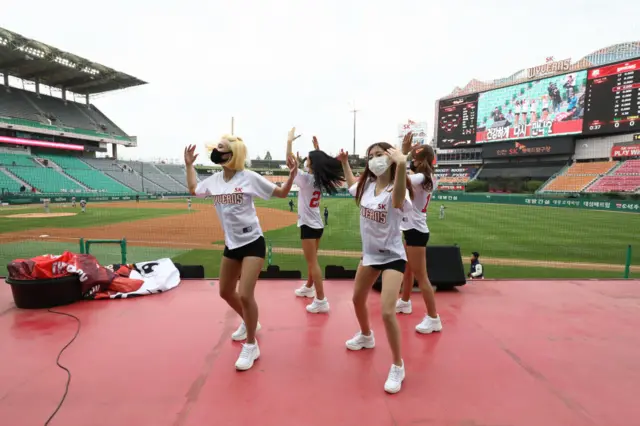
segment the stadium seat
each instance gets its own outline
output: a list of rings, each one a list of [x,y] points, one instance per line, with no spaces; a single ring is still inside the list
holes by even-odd
[[[557,176],[545,186],[542,192],[561,192],[566,193],[577,192],[581,192],[600,177],[607,173],[619,163],[612,161],[601,161],[599,162],[577,162],[573,164],[562,174]]]

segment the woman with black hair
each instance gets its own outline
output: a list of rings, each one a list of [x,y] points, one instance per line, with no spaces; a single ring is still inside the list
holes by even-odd
[[[346,347],[352,351],[375,348],[374,334],[370,326],[367,304],[367,300],[371,287],[382,273],[381,306],[382,316],[393,360],[384,388],[387,393],[398,393],[406,374],[401,353],[401,337],[395,310],[396,300],[401,286],[407,258],[402,242],[400,226],[404,210],[411,208],[412,189],[406,175],[406,156],[386,142],[379,142],[370,146],[366,153],[368,162],[362,175],[358,180],[354,177],[348,162],[348,154],[342,151],[339,156],[349,188],[349,192],[353,195],[360,210],[360,228],[363,256],[356,273],[354,287],[353,302],[360,329],[355,336],[346,342]]]
[[[237,370],[249,370],[260,355],[256,334],[260,327],[258,320],[258,307],[255,297],[255,287],[265,259],[266,246],[254,203],[255,198],[269,199],[273,197],[286,198],[291,188],[298,169],[292,156],[286,160],[290,171],[288,180],[280,187],[255,172],[244,169],[248,151],[242,139],[232,135],[224,135],[216,145],[208,146],[211,151],[211,162],[222,166],[222,171],[216,173],[201,182],[197,181],[194,163],[197,157],[194,144],[184,149],[184,159],[186,168],[187,186],[191,195],[204,197],[211,196],[224,233],[225,246],[220,266],[219,283],[219,294],[243,320],[239,327],[231,336],[234,341],[246,340],[235,365]]]
[[[324,227],[320,212],[320,201],[323,191],[329,194],[337,193],[337,188],[344,184],[344,175],[340,161],[328,155],[319,149],[317,138],[313,136],[313,142],[314,150],[310,151],[308,157],[302,161],[304,165],[305,171],[299,170],[293,182],[299,187],[298,198],[298,223],[304,256],[307,263],[309,276],[307,283],[295,290],[295,294],[300,297],[314,297],[313,302],[305,307],[309,313],[325,313],[329,311],[330,307],[324,291],[322,272],[318,261],[317,254]],[[287,147],[287,157],[292,156],[292,145],[290,142]],[[291,142],[296,138],[289,137]]]
[[[428,277],[426,259],[426,246],[429,239],[429,229],[427,225],[427,211],[434,187],[434,174],[433,165],[435,161],[435,154],[433,148],[429,145],[416,145],[412,148],[408,145],[403,145],[403,153],[410,154],[410,168],[413,174],[409,176],[414,195],[412,208],[405,211],[401,226],[404,235],[406,252],[409,266],[404,274],[402,296],[396,303],[396,312],[407,314],[412,312],[411,296],[413,285],[414,275],[418,283],[426,306],[427,314],[421,323],[416,326],[416,331],[423,334],[442,331],[442,323],[437,313],[434,292]]]

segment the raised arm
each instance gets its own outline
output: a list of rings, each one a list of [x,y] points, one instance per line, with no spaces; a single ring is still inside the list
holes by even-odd
[[[295,133],[295,127],[294,127],[289,131],[288,135],[287,146],[286,158],[288,159],[290,155],[293,155],[292,147],[293,143],[294,140],[300,137],[300,135],[296,136]]]
[[[298,170],[297,162],[293,155],[289,155],[287,158],[287,165],[290,171],[289,176],[286,182],[281,186],[274,189],[272,196],[279,198],[286,198],[290,191],[294,180]]]
[[[406,163],[407,159],[405,155],[395,148],[388,148],[387,153],[393,162],[396,163],[396,172],[392,195],[392,203],[394,208],[402,208],[404,204],[406,195],[407,187],[406,183],[407,179],[406,168]]]
[[[341,162],[346,182],[350,189],[357,181],[353,173],[348,161],[348,152],[341,150],[337,157],[337,159]]]
[[[412,132],[408,132],[404,137],[403,139],[402,146],[402,154],[407,155],[408,155],[412,148],[412,144],[413,136]]]
[[[198,154],[195,154],[196,145],[190,145],[185,148],[184,153],[184,157],[186,169],[187,186],[190,194],[192,195],[196,195],[197,182],[196,171],[193,164],[198,156]]]

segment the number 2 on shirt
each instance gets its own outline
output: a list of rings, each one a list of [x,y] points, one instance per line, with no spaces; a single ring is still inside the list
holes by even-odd
[[[321,196],[321,192],[319,191],[315,191],[312,193],[312,197],[309,205],[311,208],[315,208],[319,207],[319,201]]]
[[[428,212],[427,211],[428,206],[432,195],[430,192],[427,196],[427,199],[424,207],[421,212],[424,213]]]

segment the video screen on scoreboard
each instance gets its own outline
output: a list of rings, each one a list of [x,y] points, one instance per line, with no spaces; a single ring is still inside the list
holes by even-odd
[[[586,90],[587,70],[570,73],[493,90],[480,94],[478,104],[478,117],[476,133],[476,143],[483,143],[519,139],[538,138],[581,133],[583,125],[584,99]]]
[[[446,148],[463,146],[476,144],[475,140],[478,100],[478,93],[451,99],[439,101],[437,143],[437,147],[442,148]]]
[[[588,77],[585,101],[585,113],[583,129],[584,134],[594,134],[630,132],[640,128],[640,59],[628,61],[588,70]]]

